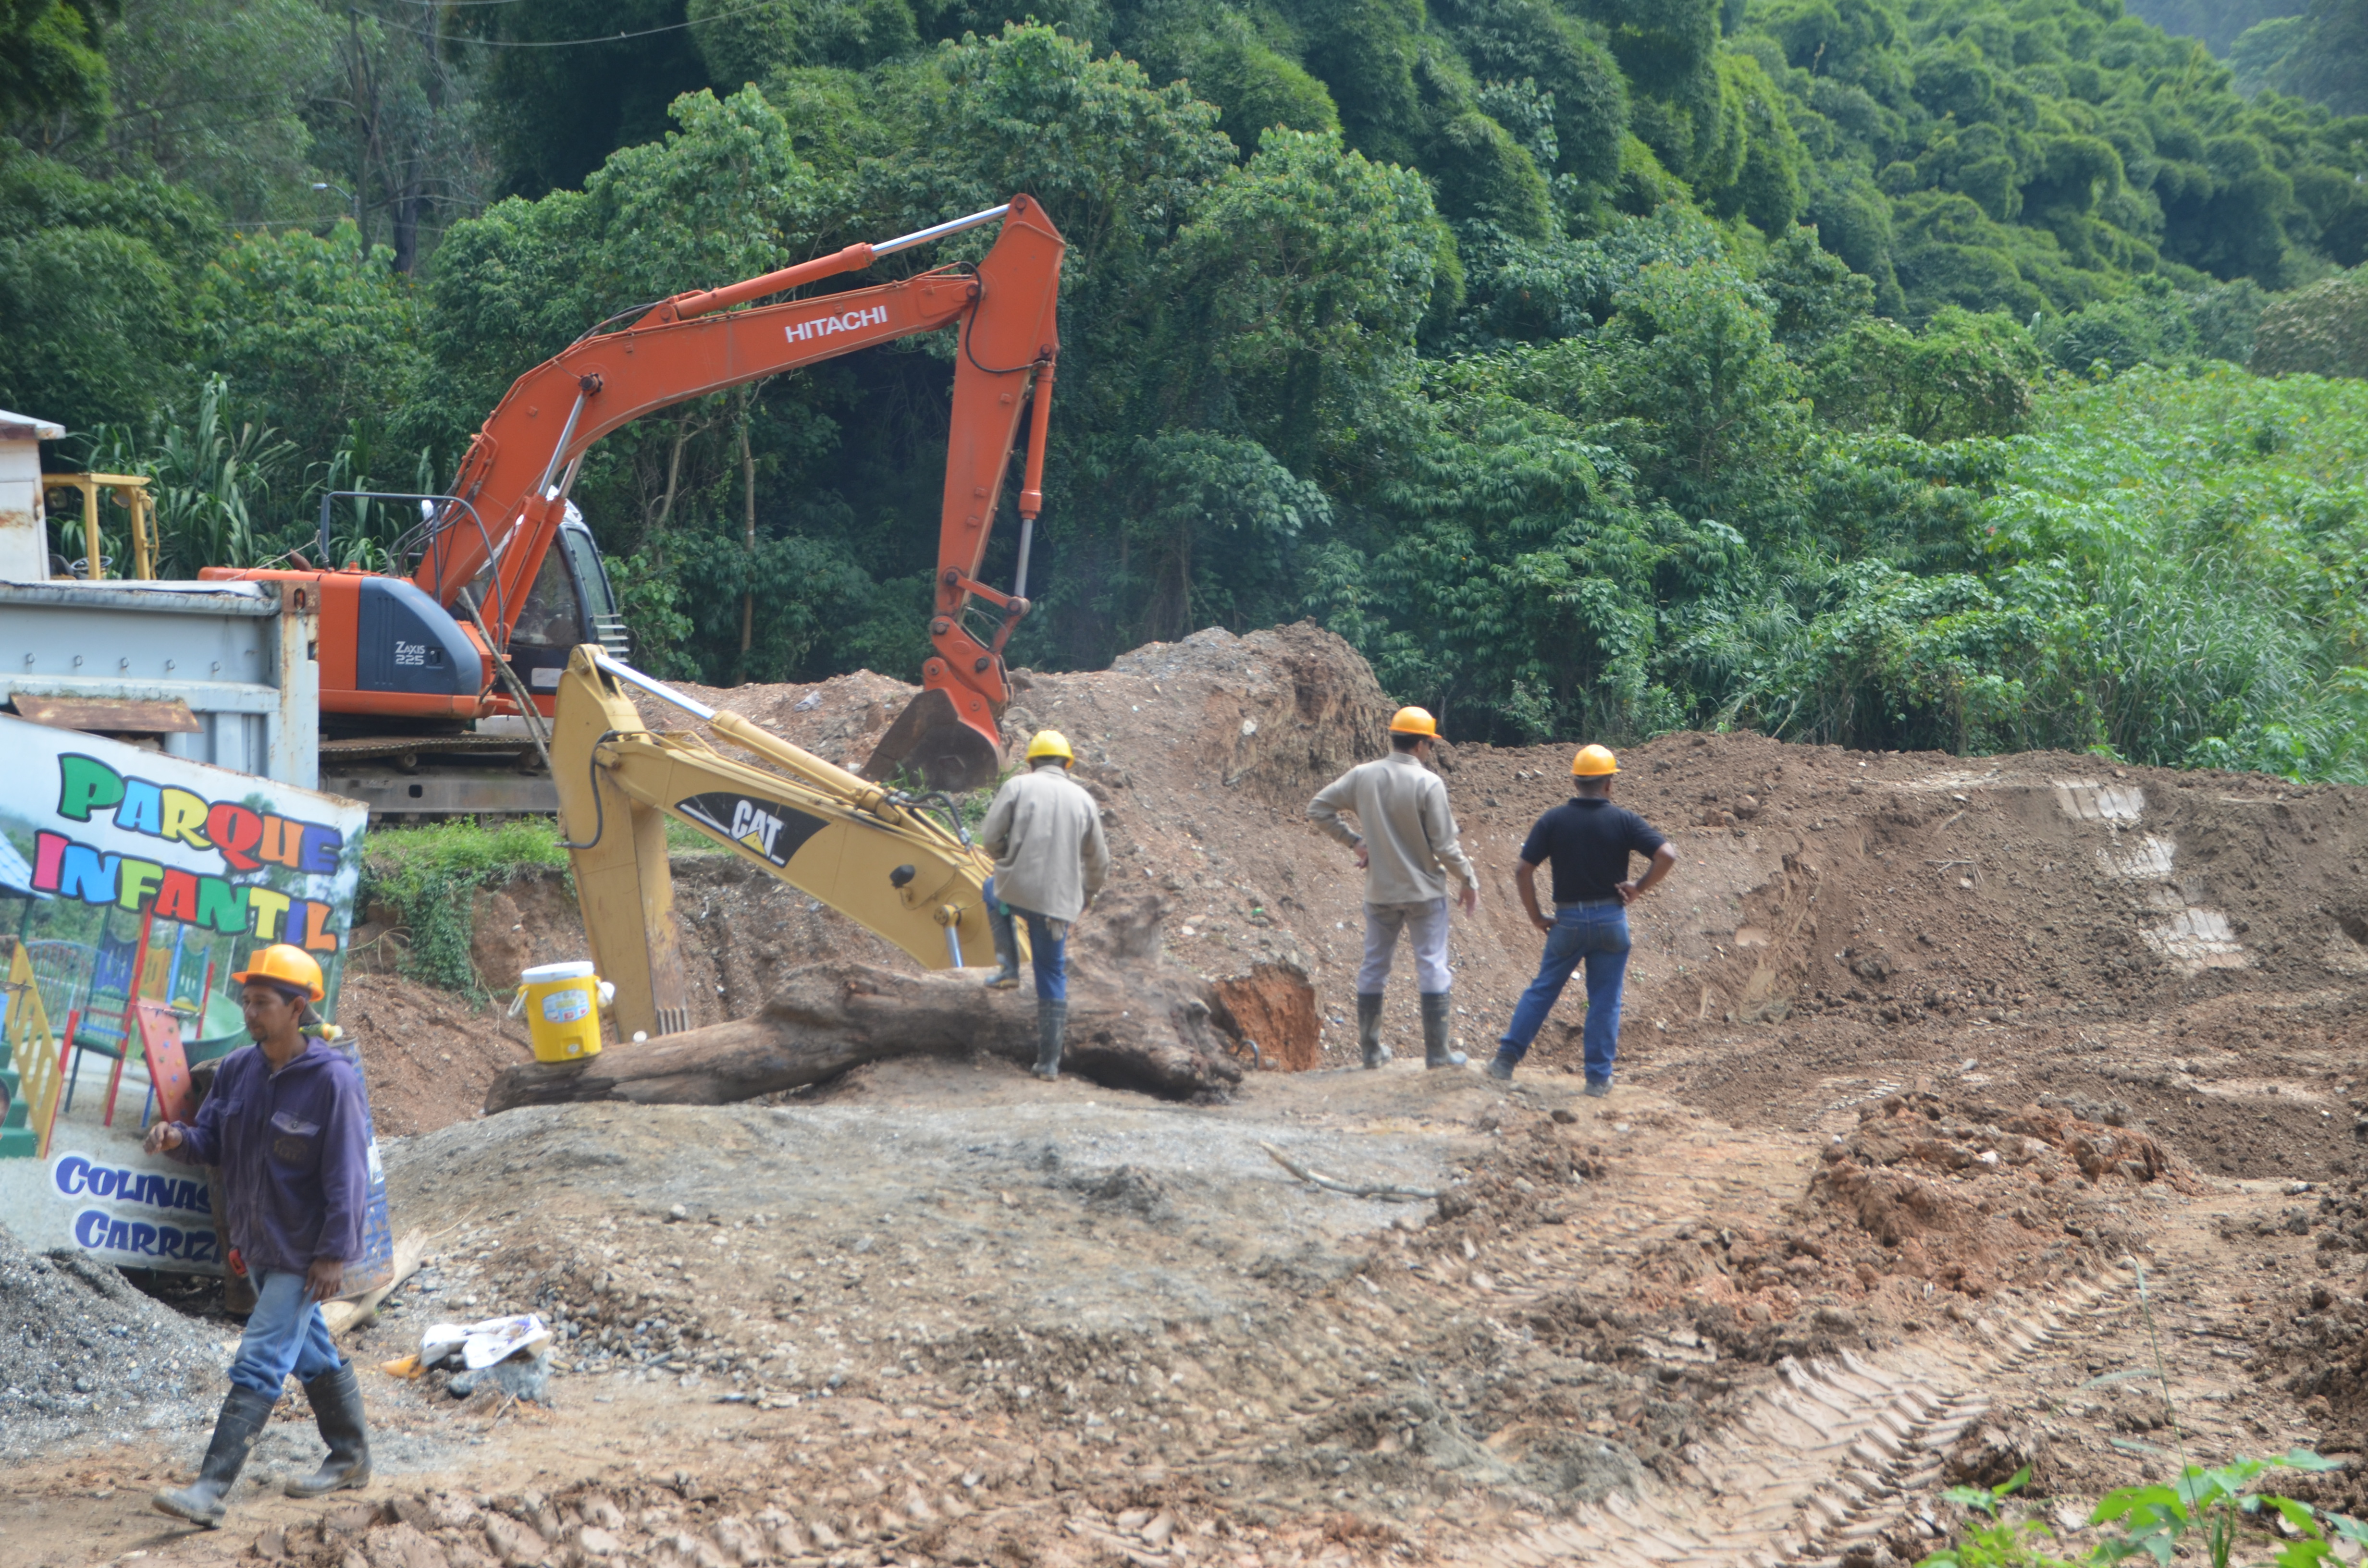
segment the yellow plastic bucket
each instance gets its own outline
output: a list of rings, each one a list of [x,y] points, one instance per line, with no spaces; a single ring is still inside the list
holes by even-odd
[[[575,961],[538,966],[525,970],[510,1013],[516,1017],[522,1008],[529,1025],[532,1051],[538,1062],[559,1062],[592,1056],[601,1051],[600,1004],[613,989],[597,978],[591,961]]]

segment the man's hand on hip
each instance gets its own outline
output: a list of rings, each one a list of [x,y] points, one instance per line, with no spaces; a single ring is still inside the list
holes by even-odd
[[[310,1266],[306,1273],[305,1294],[308,1301],[318,1303],[335,1299],[343,1292],[343,1261],[330,1258],[316,1258]]]
[[[1642,890],[1635,881],[1622,881],[1615,886],[1615,892],[1624,908],[1633,903],[1641,894]]]
[[[1551,935],[1555,927],[1555,921],[1536,911],[1531,911],[1528,915],[1529,920],[1536,929],[1544,934]]]
[[[151,1127],[143,1142],[143,1152],[150,1154],[158,1154],[179,1147],[187,1141],[184,1131],[179,1124],[160,1120]]]

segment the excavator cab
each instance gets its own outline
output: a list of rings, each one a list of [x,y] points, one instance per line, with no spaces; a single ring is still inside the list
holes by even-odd
[[[552,548],[548,550],[512,629],[508,652],[510,664],[539,709],[548,714],[562,675],[576,645],[597,643],[620,661],[631,656],[627,635],[614,593],[592,534],[577,507],[570,501]]]

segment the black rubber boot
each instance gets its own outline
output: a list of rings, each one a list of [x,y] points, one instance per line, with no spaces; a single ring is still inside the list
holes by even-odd
[[[349,1360],[336,1371],[303,1384],[313,1411],[318,1429],[329,1450],[327,1460],[312,1476],[287,1481],[284,1490],[290,1497],[308,1498],[344,1489],[358,1489],[367,1485],[370,1476],[368,1434],[360,1391],[353,1365]]]
[[[1380,1040],[1380,1024],[1383,997],[1379,994],[1360,994],[1356,996],[1358,1014],[1358,1036],[1362,1056],[1362,1065],[1368,1069],[1376,1069],[1392,1060],[1394,1054]]]
[[[1018,950],[1014,918],[1008,914],[997,914],[991,902],[986,912],[998,968],[997,972],[985,983],[989,988],[1002,990],[1016,988],[1019,979]]]
[[[233,1385],[225,1400],[196,1481],[185,1488],[159,1490],[152,1503],[158,1511],[209,1528],[219,1528],[224,1517],[224,1501],[269,1418],[277,1401],[243,1386]]]
[[[1062,1057],[1067,1006],[1065,1001],[1040,1000],[1038,1004],[1039,1046],[1038,1061],[1033,1070],[1035,1075],[1051,1081],[1057,1078]]]
[[[1464,1052],[1450,1050],[1452,992],[1422,994],[1420,1000],[1427,1068],[1460,1067],[1466,1064],[1468,1059]]]

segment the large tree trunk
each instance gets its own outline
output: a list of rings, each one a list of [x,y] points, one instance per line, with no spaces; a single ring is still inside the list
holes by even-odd
[[[1032,1063],[1037,1051],[1036,1006],[1028,974],[1017,992],[986,991],[981,971],[909,973],[847,961],[790,971],[771,999],[752,1017],[609,1049],[581,1063],[514,1065],[497,1077],[484,1103],[487,1113],[529,1105],[619,1099],[643,1104],[724,1104],[821,1082],[865,1062],[907,1054],[965,1057],[974,1051]],[[1146,894],[1095,910],[1072,951],[1064,1071],[1103,1084],[1179,1099],[1221,1094],[1238,1082],[1249,1051],[1212,985],[1158,957],[1159,900]]]

